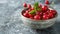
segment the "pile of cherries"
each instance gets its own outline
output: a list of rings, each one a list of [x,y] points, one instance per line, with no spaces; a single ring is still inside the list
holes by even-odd
[[[28,8],[28,10],[26,10],[23,14],[24,17],[37,20],[46,20],[51,19],[55,17],[57,13],[56,10],[52,9],[48,9],[50,8],[46,5],[42,5],[40,4],[39,3],[37,7],[41,9],[35,11],[35,13],[34,13],[30,11],[34,10],[34,6],[33,6],[29,4],[24,3],[23,6],[26,8]],[[32,13],[34,14],[29,14]]]

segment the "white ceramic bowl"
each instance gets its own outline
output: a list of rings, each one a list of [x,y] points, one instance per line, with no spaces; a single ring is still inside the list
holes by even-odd
[[[24,17],[22,14],[26,9],[24,9],[21,13],[21,18],[23,22],[25,25],[35,29],[38,29],[47,28],[51,26],[55,23],[57,16],[57,15],[53,18],[52,19],[44,20],[36,20]],[[50,7],[49,9],[54,9]]]

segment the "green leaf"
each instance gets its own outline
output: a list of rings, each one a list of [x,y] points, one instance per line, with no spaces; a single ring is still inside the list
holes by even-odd
[[[37,7],[39,3],[37,1],[34,5],[34,7]]]
[[[34,10],[33,10],[29,12],[31,14],[35,14],[37,10],[41,10],[42,9],[38,7],[39,5],[39,3],[37,1],[34,5]]]
[[[40,3],[36,2],[34,5],[34,9],[37,10],[38,8],[38,4]]]
[[[43,9],[39,8],[36,10],[40,11]]]
[[[37,11],[33,10],[28,13],[32,14],[36,14],[34,13]]]

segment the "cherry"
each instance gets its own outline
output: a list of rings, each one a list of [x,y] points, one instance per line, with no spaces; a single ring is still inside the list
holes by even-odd
[[[50,12],[53,12],[53,10],[50,10]]]
[[[33,19],[35,18],[31,17],[29,18]]]
[[[29,13],[28,9],[27,11],[26,9],[26,13]]]
[[[34,10],[34,7],[32,7],[31,10]]]
[[[33,16],[35,15],[29,14],[29,18],[34,19]]]
[[[36,14],[42,16],[44,14],[40,11],[37,11]]]
[[[28,9],[29,13],[31,10],[32,9]]]
[[[33,17],[33,15],[31,14],[29,14],[29,17]]]
[[[40,11],[36,11],[36,14],[39,15]]]
[[[43,13],[41,11],[39,15],[41,15],[42,17]]]
[[[23,16],[28,17],[29,17],[29,14],[28,13],[24,13]]]
[[[39,8],[42,8],[42,6],[43,5],[39,4]]]
[[[42,14],[49,14],[50,12],[50,10],[47,10],[47,11]]]
[[[22,4],[24,5],[22,6],[27,7],[27,4],[25,3]]]
[[[47,16],[49,16],[49,18],[53,18],[54,17],[53,13],[51,13]]]
[[[49,9],[45,12],[50,13],[50,10]]]
[[[42,8],[43,12],[46,12],[48,10],[48,6],[44,5]]]
[[[36,20],[40,20],[41,18],[41,16],[37,15],[35,15],[34,18]]]
[[[43,15],[43,20],[45,20],[49,19],[49,16],[46,14]]]
[[[48,14],[48,12],[44,12],[46,13],[43,13],[43,15]]]
[[[56,15],[58,13],[55,11],[53,11],[53,14]]]
[[[29,8],[31,8],[31,5],[29,4],[26,6]]]
[[[55,16],[57,12],[55,11],[57,10],[50,10],[50,13],[53,13]]]
[[[48,2],[50,1],[46,0],[45,3],[46,4],[48,5],[50,3]]]

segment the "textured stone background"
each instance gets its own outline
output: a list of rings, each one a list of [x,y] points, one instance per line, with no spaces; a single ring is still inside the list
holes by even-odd
[[[37,1],[43,3],[44,3],[44,0],[0,0],[0,34],[60,34],[60,0],[53,0],[55,3],[53,7],[54,8],[56,9],[58,13],[58,17],[55,25],[52,27],[42,30],[37,30],[39,29],[35,30],[30,28],[25,27],[21,20],[20,15],[20,13],[23,8],[22,4],[25,2],[28,3],[32,4]],[[52,0],[48,0],[51,2],[52,2]]]

